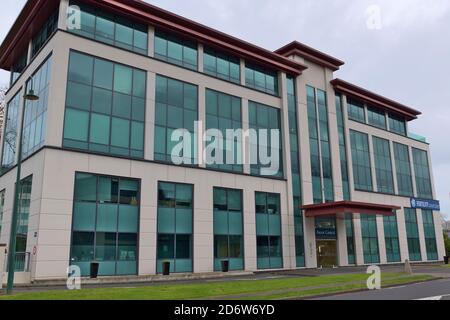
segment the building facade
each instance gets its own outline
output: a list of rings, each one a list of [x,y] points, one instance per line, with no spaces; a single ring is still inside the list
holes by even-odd
[[[231,270],[248,271],[396,263],[409,259],[416,262],[440,261],[445,254],[439,212],[411,208],[411,198],[436,199],[429,146],[423,139],[408,134],[408,122],[415,120],[420,112],[334,77],[344,62],[297,42],[271,52],[140,1],[112,0],[97,1],[29,0],[0,48],[0,67],[11,72],[11,86],[6,95],[7,109],[1,144],[0,213],[0,243],[9,243],[19,138],[22,134],[22,179],[20,191],[17,251],[24,258],[18,267],[25,281],[66,278],[69,265],[79,266],[83,276],[88,275],[90,262],[99,261],[101,276],[152,275],[162,273],[162,263],[168,261],[174,273],[205,273],[219,271],[223,260],[229,261]],[[279,153],[280,165],[275,175],[262,175],[264,162],[205,165],[195,157],[206,144],[195,133],[200,129],[274,129],[280,132],[281,147],[270,151]],[[173,164],[171,135],[181,127],[194,141],[193,151],[181,155],[189,164]],[[244,138],[236,142],[245,159],[249,156],[248,141]],[[39,101],[25,101],[23,96],[31,87],[39,97]]]

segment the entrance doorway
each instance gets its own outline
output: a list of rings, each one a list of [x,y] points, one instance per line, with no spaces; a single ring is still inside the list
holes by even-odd
[[[329,268],[338,266],[337,247],[337,238],[336,221],[336,217],[332,216],[333,217],[316,217],[315,222],[316,246],[317,260],[317,264],[319,268]]]
[[[316,240],[317,256],[317,263],[319,268],[331,268],[337,266],[337,240]]]

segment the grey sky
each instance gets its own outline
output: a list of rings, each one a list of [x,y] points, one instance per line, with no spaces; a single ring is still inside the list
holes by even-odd
[[[448,105],[450,101],[450,91],[448,77],[450,70],[450,42],[446,35],[450,28],[450,0],[291,0],[225,0],[221,1],[201,0],[146,0],[151,3],[204,24],[266,48],[274,50],[293,40],[298,40],[345,61],[346,65],[335,75],[341,78],[420,110],[424,113],[419,120],[411,123],[410,130],[426,137],[431,144],[434,170],[438,197],[441,201],[443,211],[450,220],[450,145],[448,141],[450,134],[450,109]],[[0,38],[3,39],[26,0],[2,0],[3,5],[0,14]],[[372,5],[377,5],[381,11],[381,29],[368,29],[367,24],[368,16],[367,9]],[[7,84],[9,76],[7,72],[0,71],[0,84]]]

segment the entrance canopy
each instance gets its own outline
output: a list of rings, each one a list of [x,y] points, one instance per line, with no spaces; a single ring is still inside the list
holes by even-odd
[[[303,206],[302,208],[305,212],[306,217],[328,216],[340,214],[351,213],[369,214],[378,215],[384,215],[389,216],[394,215],[396,210],[400,210],[402,208],[395,206],[384,205],[378,204],[368,203],[348,201],[342,201],[340,202],[336,202],[308,205]]]

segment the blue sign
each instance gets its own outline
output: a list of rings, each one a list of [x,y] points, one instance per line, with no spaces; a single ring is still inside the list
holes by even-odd
[[[319,239],[337,239],[337,235],[336,230],[335,228],[316,228],[316,238]]]
[[[429,210],[440,211],[440,202],[436,200],[427,200],[423,199],[411,198],[411,207],[414,209],[420,209]]]

